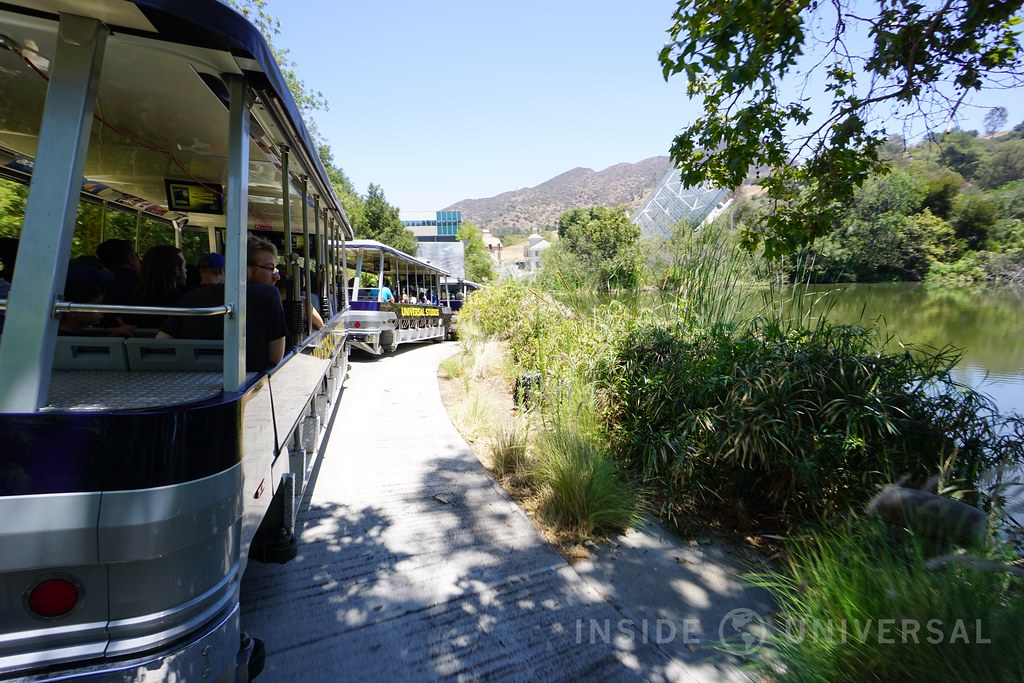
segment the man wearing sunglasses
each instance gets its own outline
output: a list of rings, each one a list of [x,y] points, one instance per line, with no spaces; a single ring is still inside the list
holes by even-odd
[[[274,284],[279,277],[276,266],[277,250],[274,244],[264,239],[250,235],[247,247],[247,283],[246,350],[246,367],[248,372],[264,372],[282,361],[285,349],[285,336],[287,331],[283,309],[278,291]],[[216,316],[192,317],[169,316],[156,338],[205,339],[223,339],[223,320]],[[178,307],[208,307],[222,305],[224,301],[224,284],[211,284],[189,292],[179,300]]]

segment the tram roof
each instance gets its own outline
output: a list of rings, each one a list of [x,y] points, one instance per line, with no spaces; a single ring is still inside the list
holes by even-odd
[[[430,273],[445,276],[451,276],[450,272],[445,269],[405,253],[395,248],[375,240],[362,239],[347,242],[343,245],[347,252],[368,251],[378,251],[391,256],[395,259],[405,263],[414,268],[413,272],[417,274]],[[376,269],[368,269],[364,261],[364,270],[377,273]]]
[[[223,76],[244,75],[252,95],[250,143],[249,226],[283,229],[281,156],[284,148],[289,149],[293,230],[301,226],[300,177],[308,177],[311,207],[313,194],[320,196],[321,207],[336,216],[347,236],[352,235],[350,224],[317,153],[317,148],[264,37],[248,20],[218,0],[7,0],[0,4],[0,157],[0,174],[27,178],[34,162],[50,67],[56,50],[59,15],[63,12],[98,19],[109,28],[83,182],[83,191],[121,205],[171,219],[187,218],[193,226],[223,226],[225,217],[196,204],[184,209],[170,208],[172,192],[169,182],[192,187],[197,196],[227,186],[228,148],[228,93]]]

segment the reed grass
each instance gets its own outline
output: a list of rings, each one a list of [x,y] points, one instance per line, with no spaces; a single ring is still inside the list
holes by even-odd
[[[989,683],[1006,683],[1024,681],[1024,653],[1017,642],[1024,626],[1024,579],[964,562],[928,570],[922,544],[907,536],[898,543],[875,519],[857,519],[849,527],[820,530],[813,537],[791,544],[789,565],[779,573],[754,575],[752,582],[770,591],[780,607],[776,627],[759,658],[762,667],[781,683],[879,682],[930,683],[937,681],[985,681]]]

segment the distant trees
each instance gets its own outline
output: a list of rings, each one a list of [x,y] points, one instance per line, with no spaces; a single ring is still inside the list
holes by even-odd
[[[821,281],[935,280],[960,285],[974,281],[1024,282],[1024,141],[1008,135],[980,139],[974,132],[956,130],[910,147],[893,160],[891,170],[870,175],[854,194],[849,205],[837,218],[834,230],[801,251],[800,272]],[[756,213],[773,210],[763,201],[752,214],[751,206],[736,212],[737,221],[757,222]]]
[[[1008,118],[1008,113],[1006,107],[994,107],[988,111],[984,119],[986,134],[991,135],[1003,129],[1007,122]]]

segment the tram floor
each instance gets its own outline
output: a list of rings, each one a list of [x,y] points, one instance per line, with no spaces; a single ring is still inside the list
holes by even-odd
[[[250,564],[242,583],[242,629],[266,643],[267,663],[261,681],[419,681],[464,680],[527,681],[747,681],[731,657],[714,653],[709,646],[729,623],[719,615],[731,603],[757,611],[761,604],[743,604],[738,589],[706,549],[679,548],[648,530],[625,536],[606,556],[572,567],[546,543],[520,509],[491,478],[449,420],[440,399],[436,375],[439,362],[459,349],[455,343],[412,346],[380,359],[355,359],[298,522],[299,556],[287,565]],[[646,573],[648,586],[662,585],[667,603],[651,608],[635,601],[636,572]]]

